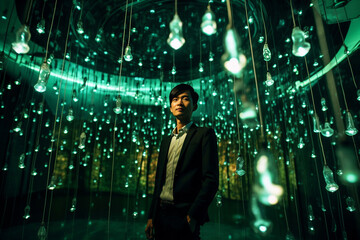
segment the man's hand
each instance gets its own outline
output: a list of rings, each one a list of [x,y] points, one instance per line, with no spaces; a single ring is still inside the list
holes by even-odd
[[[187,216],[187,221],[190,225],[191,219],[189,215],[187,215]]]
[[[148,219],[146,229],[145,227],[145,231],[147,239],[153,239],[154,235],[153,237],[153,224],[152,219]]]

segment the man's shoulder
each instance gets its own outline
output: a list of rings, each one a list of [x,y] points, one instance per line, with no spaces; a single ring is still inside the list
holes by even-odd
[[[196,127],[196,130],[201,133],[205,133],[211,131],[209,132],[214,132],[214,129],[210,127]]]

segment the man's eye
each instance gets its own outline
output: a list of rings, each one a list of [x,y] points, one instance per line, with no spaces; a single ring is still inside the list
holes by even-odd
[[[173,98],[172,102],[173,100],[173,102],[178,100],[176,99],[178,98]]]

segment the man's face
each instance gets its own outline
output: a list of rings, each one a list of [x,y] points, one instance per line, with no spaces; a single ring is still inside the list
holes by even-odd
[[[194,108],[193,101],[191,97],[191,95],[189,91],[185,91],[185,92],[180,94],[172,99],[170,110],[175,117],[180,120],[185,121],[190,121],[191,119],[192,114],[195,109]]]

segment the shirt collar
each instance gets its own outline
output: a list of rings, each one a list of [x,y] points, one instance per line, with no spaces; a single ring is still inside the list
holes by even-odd
[[[187,132],[190,128],[193,123],[192,121],[180,129],[178,134],[176,134],[176,127],[174,128],[171,134],[171,138],[173,136],[175,136],[179,135],[180,136]]]

